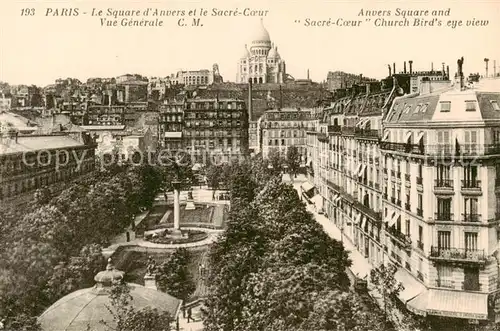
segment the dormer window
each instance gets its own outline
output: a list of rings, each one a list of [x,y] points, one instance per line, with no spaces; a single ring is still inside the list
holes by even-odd
[[[421,106],[423,107],[419,110],[423,113],[425,113],[427,110],[429,104],[427,103]]]
[[[476,102],[474,101],[466,101],[466,111],[476,111]]]
[[[420,110],[422,106],[422,104],[418,104],[415,109],[414,112],[414,113],[418,113]]]
[[[443,101],[445,102],[440,102],[440,112],[450,112],[451,106],[451,102],[449,101]]]
[[[498,103],[498,101],[494,100],[492,100],[490,101],[494,110],[499,111],[500,111],[500,107]]]
[[[409,113],[410,110],[412,106],[410,105],[405,105],[405,107],[403,111],[405,114]]]

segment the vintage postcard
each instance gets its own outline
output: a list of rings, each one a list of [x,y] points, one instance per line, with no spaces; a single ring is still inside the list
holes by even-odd
[[[384,0],[310,0],[306,1],[248,0],[1,0],[0,5],[0,311],[0,331],[245,331],[500,330],[500,0]]]

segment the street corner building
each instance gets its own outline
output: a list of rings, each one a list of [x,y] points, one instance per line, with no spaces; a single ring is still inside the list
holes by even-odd
[[[395,277],[405,287],[398,297],[410,311],[425,316],[441,316],[468,320],[472,322],[500,319],[500,259],[498,255],[500,211],[500,78],[491,78],[463,77],[463,59],[458,61],[457,75],[450,79],[449,68],[443,65],[442,70],[414,71],[412,61],[397,74],[395,65],[389,67],[389,76],[380,82],[358,82],[347,88],[335,89],[335,100],[314,121],[314,127],[307,132],[307,156],[308,182],[303,185],[302,191],[316,206],[324,209],[327,217],[341,230],[344,237],[352,243],[373,267],[383,263],[393,263],[399,267]],[[367,271],[353,263],[353,272],[368,275]]]

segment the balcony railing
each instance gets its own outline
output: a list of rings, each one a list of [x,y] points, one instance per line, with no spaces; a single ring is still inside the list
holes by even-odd
[[[422,281],[424,281],[424,279],[423,274],[419,271],[417,271],[417,278]]]
[[[423,210],[421,208],[417,208],[417,215],[421,217],[423,217]]]
[[[500,144],[462,144],[457,149],[457,146],[453,144],[448,144],[444,145],[425,145],[426,155],[441,156],[467,156],[490,155],[495,155],[500,154]]]
[[[340,133],[342,129],[341,126],[337,125],[329,125],[328,128],[328,132],[331,133]]]
[[[481,291],[481,284],[479,283],[472,283],[462,282],[462,290],[467,291]]]
[[[423,178],[421,177],[417,177],[416,180],[417,185],[422,185],[423,183]]]
[[[472,222],[474,223],[481,222],[481,214],[474,214],[468,213],[470,214],[462,214],[463,223],[464,222]]]
[[[500,178],[496,178],[495,181],[495,187],[498,188],[500,187]]]
[[[405,174],[405,179],[406,181],[410,181],[411,179],[411,175],[409,174]]]
[[[395,177],[395,170],[391,170],[391,176],[394,177]]]
[[[454,283],[454,281],[450,279],[437,279],[436,281],[436,285],[437,287],[448,288],[455,288]]]
[[[435,221],[444,222],[453,222],[454,218],[453,214],[451,213],[435,213],[435,218],[434,216]]]
[[[390,201],[392,202],[390,203],[396,204],[396,198],[395,197],[391,197]]]
[[[464,261],[482,263],[486,262],[486,257],[485,253],[483,249],[474,249],[452,248],[440,248],[432,245],[431,250],[430,258],[442,260],[457,261]]]
[[[317,135],[317,139],[322,142],[327,142],[328,140],[328,135],[324,133],[318,133]]]
[[[382,196],[384,200],[387,200],[388,198],[388,194],[387,193],[383,193]]]
[[[411,205],[407,203],[405,203],[405,208],[407,211],[411,211]]]
[[[404,153],[423,155],[425,154],[425,149],[423,145],[413,144],[399,143],[385,142],[381,142],[380,147],[383,150],[389,150]]]
[[[411,248],[411,239],[408,235],[404,234],[395,228],[394,227],[390,227],[386,229],[386,231],[389,235],[390,236],[400,243],[405,248]]]
[[[424,245],[422,241],[418,240],[417,243],[417,248],[421,249],[419,250],[424,250]]]
[[[396,172],[396,177],[400,179],[401,179],[401,172],[399,171]]]
[[[463,180],[461,181],[462,185],[461,186],[462,190],[481,190],[481,181],[479,180]]]
[[[444,189],[448,189],[452,190],[453,188],[453,180],[449,179],[438,179],[436,180],[435,181],[435,188]]]
[[[354,133],[356,137],[371,138],[376,139],[380,137],[379,130],[369,129],[364,129],[356,128]]]
[[[342,127],[342,134],[347,135],[354,135],[355,131],[355,127]]]

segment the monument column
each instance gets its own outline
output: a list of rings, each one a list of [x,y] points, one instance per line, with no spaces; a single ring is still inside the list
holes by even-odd
[[[180,230],[180,190],[181,182],[179,181],[175,181],[173,182],[172,182],[174,189],[173,193],[174,199],[174,227],[173,231],[175,232],[179,232]]]

